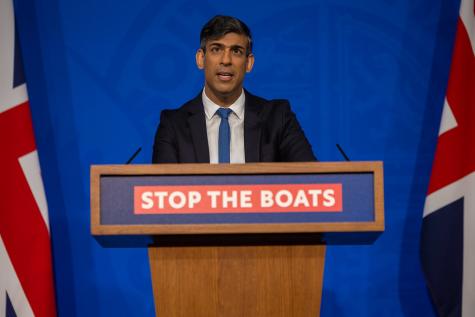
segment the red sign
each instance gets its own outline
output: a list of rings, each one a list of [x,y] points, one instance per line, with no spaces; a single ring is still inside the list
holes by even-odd
[[[151,186],[134,186],[134,214],[185,214],[208,213],[267,213],[290,212],[342,212],[342,184],[262,184],[240,185],[221,185]]]

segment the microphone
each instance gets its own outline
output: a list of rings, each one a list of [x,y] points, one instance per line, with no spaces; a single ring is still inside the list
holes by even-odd
[[[136,157],[142,149],[140,146],[134,153],[127,161],[125,164],[130,164]]]
[[[339,151],[345,159],[346,161],[350,161],[349,157],[346,154],[338,143],[337,142],[336,147],[337,147]]]

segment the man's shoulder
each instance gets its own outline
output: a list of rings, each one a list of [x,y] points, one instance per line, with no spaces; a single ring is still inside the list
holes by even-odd
[[[266,99],[262,97],[252,94],[246,91],[246,103],[248,107],[252,110],[265,114],[277,113],[290,111],[290,102],[286,99]]]
[[[161,119],[172,119],[187,118],[191,114],[201,111],[203,111],[202,108],[201,93],[199,95],[192,99],[186,102],[177,108],[162,109],[161,114]]]

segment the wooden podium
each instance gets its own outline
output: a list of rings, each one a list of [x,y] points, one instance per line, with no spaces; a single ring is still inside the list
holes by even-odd
[[[247,316],[320,316],[325,250],[325,243],[359,244],[372,242],[384,229],[383,174],[381,162],[312,163],[258,163],[229,165],[189,164],[91,166],[91,232],[103,245],[128,246],[134,243],[148,247],[152,281],[157,316]]]

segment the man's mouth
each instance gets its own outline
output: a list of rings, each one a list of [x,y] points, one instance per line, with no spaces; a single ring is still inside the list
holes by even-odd
[[[217,75],[220,80],[225,81],[230,81],[233,77],[234,76],[233,73],[227,72],[218,72]]]

